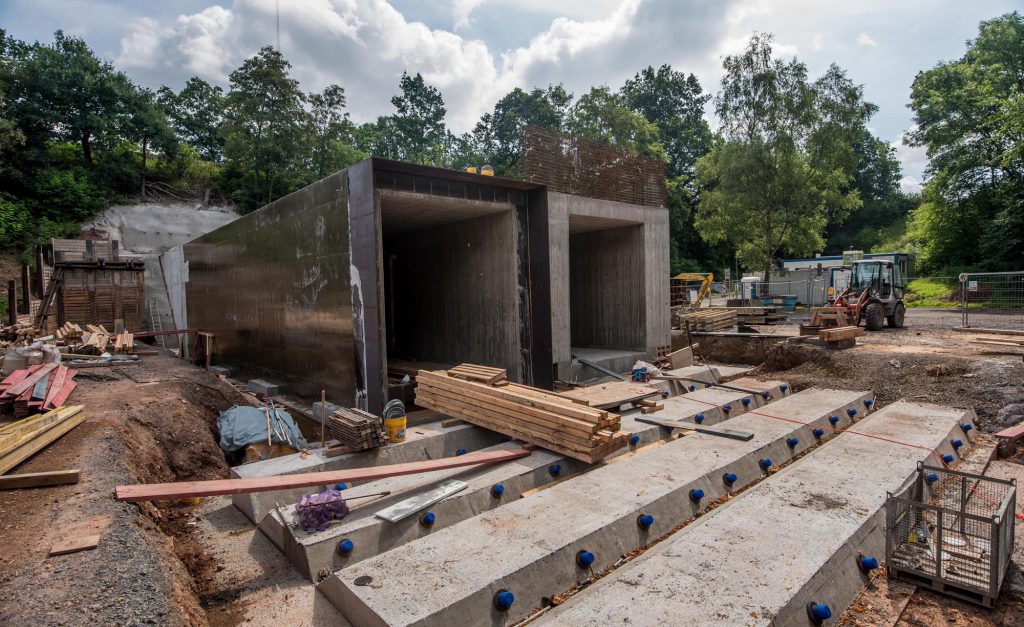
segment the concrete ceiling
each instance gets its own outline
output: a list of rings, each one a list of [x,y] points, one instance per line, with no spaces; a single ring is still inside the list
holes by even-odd
[[[612,229],[640,225],[640,222],[601,217],[580,215],[569,215],[569,233],[573,234]]]
[[[513,210],[515,206],[510,203],[494,202],[440,196],[410,192],[380,189],[381,203],[382,232],[386,235],[422,230],[468,219]]]

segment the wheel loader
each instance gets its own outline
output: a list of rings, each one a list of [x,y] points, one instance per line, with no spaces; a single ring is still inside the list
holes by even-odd
[[[903,300],[906,283],[898,265],[886,260],[869,259],[853,261],[851,265],[850,285],[830,300],[830,306],[846,309],[849,318],[859,324],[862,320],[866,329],[872,331],[881,330],[886,323],[893,328],[900,328],[904,326],[906,308]]]

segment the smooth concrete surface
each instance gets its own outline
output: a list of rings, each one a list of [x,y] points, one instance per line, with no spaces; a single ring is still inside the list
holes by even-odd
[[[950,438],[965,436],[959,424],[974,421],[971,411],[901,401],[874,413],[843,434],[708,515],[545,615],[543,622],[560,625],[810,625],[805,608],[808,602],[828,604],[837,618],[867,582],[855,563],[858,552],[884,560],[884,505],[887,491],[895,492],[914,474],[918,461],[940,464],[930,449],[951,454]],[[910,444],[905,445],[856,434],[866,434]]]
[[[123,250],[143,254],[158,254],[185,243],[232,222],[240,217],[234,210],[221,207],[203,207],[199,204],[183,203],[142,203],[133,205],[118,205],[109,207],[89,223],[83,225],[83,230],[93,228],[106,231],[111,239],[119,240]]]
[[[459,450],[475,451],[509,439],[499,433],[467,424],[442,427],[440,421],[407,429],[406,441],[369,450],[329,457],[324,456],[324,449],[313,449],[307,454],[299,453],[238,466],[232,469],[232,476],[242,478],[282,475],[375,466],[450,457],[456,455]],[[233,495],[233,504],[253,521],[258,523],[278,502],[282,505],[294,504],[301,495],[310,492],[308,488]]]
[[[315,579],[321,570],[340,568],[377,555],[392,548],[431,534],[488,510],[513,502],[525,492],[587,468],[586,464],[539,448],[528,457],[503,464],[467,469],[463,468],[392,478],[361,485],[345,491],[344,496],[348,498],[389,491],[392,495],[378,499],[350,501],[356,507],[345,519],[323,531],[308,532],[297,528],[294,503],[283,507],[279,516],[273,512],[261,519],[260,528],[284,552],[295,567],[308,578]],[[729,414],[733,416],[764,405],[769,400],[760,394],[748,394],[717,388],[708,388],[683,397],[665,399],[665,409],[652,415],[668,419],[692,421],[697,414],[705,416],[704,424],[712,424],[727,419],[722,405],[733,407]],[[469,487],[428,508],[437,518],[430,528],[419,525],[419,514],[394,524],[375,518],[374,513],[394,503],[427,491],[450,477],[466,481]],[[622,417],[622,429],[637,438],[615,452],[607,459],[642,448],[668,437],[673,430],[637,421],[638,411]],[[785,396],[780,389],[784,382],[756,382],[769,392],[771,400]],[[338,542],[349,538],[354,544],[353,552],[343,557],[337,553]],[[483,450],[496,450],[520,447],[521,442],[508,442]],[[492,492],[492,487],[501,484],[503,492],[498,498]],[[554,463],[560,466],[560,475],[554,476],[549,471]]]
[[[812,389],[773,402],[772,415],[786,417],[786,421],[749,413],[723,422],[723,426],[755,433],[750,442],[702,434],[690,435],[591,471],[339,571],[321,583],[321,589],[354,625],[513,624],[544,604],[544,599],[566,590],[591,572],[576,565],[577,552],[584,549],[595,554],[591,569],[597,572],[615,562],[621,555],[645,545],[707,508],[715,499],[759,480],[764,475],[758,461],[770,457],[775,465],[785,463],[817,443],[811,432],[812,426],[826,426],[830,415],[840,416],[839,427],[851,424],[847,409],[863,414],[870,392]],[[501,613],[493,607],[493,595],[501,589],[515,590],[516,600],[512,610]],[[641,529],[636,522],[643,513],[655,518],[649,529]],[[362,576],[372,577],[373,586],[357,586],[353,581]],[[699,503],[689,498],[692,488],[705,491]],[[722,479],[726,472],[738,475],[731,488]],[[792,447],[785,441],[792,436],[799,440]]]

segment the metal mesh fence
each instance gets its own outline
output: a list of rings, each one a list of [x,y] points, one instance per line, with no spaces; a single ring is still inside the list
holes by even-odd
[[[919,465],[917,475],[902,491],[888,496],[886,507],[886,558],[890,575],[902,577],[964,599],[990,607],[994,603],[1007,570],[1014,540],[1013,531],[1016,491],[1013,482],[941,468]]]
[[[1024,329],[1024,271],[1018,272],[984,273],[965,273],[960,275],[960,304],[963,327],[1014,329]]]

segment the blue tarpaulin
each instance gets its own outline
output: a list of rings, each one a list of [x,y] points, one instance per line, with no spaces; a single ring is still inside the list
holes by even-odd
[[[294,420],[289,413],[281,409],[275,409],[244,406],[235,406],[222,412],[218,421],[220,433],[220,447],[227,452],[234,452],[252,444],[268,444],[268,423],[270,443],[286,445],[298,450],[306,448],[307,444]]]

